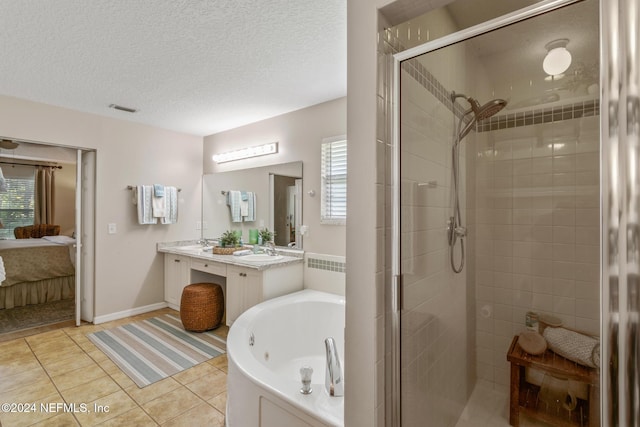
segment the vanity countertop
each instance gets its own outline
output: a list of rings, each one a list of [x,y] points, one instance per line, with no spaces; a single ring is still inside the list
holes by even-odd
[[[213,254],[211,250],[205,251],[198,245],[197,241],[178,241],[174,242],[163,242],[157,244],[157,252],[186,256],[193,258],[223,263],[225,264],[251,268],[262,271],[268,269],[281,267],[293,264],[303,263],[304,259],[303,252],[298,250],[285,250],[276,248],[276,251],[279,256],[278,259],[271,261],[249,261],[243,256]]]

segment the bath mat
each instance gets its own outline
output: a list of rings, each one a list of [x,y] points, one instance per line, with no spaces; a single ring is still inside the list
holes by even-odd
[[[178,315],[166,314],[160,316],[89,334],[86,336],[116,364],[141,388],[225,353],[226,344],[223,340],[211,332],[197,333],[185,331]]]

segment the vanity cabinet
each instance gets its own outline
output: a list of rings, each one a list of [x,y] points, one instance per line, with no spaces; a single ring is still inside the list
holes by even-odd
[[[237,317],[249,308],[263,301],[263,296],[262,273],[255,270],[233,266],[228,266],[227,271],[226,317],[227,325],[231,325]]]
[[[164,259],[164,286],[165,300],[170,308],[179,310],[181,297],[184,287],[192,283],[207,281],[220,284],[223,288],[225,296],[225,311],[226,323],[229,327],[244,311],[263,301],[303,289],[303,262],[286,262],[281,265],[274,263],[267,267],[256,265],[256,267],[241,265],[233,259],[228,263],[225,258],[204,259],[200,257],[165,252]]]
[[[181,296],[183,288],[189,284],[190,278],[190,257],[166,253],[164,263],[164,288],[165,300],[169,305],[172,308],[179,310]]]

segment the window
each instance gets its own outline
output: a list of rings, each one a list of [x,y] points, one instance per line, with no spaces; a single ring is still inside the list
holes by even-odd
[[[321,148],[321,224],[333,224],[344,225],[346,221],[347,185],[347,142],[345,136],[330,138],[324,139]]]
[[[7,192],[0,193],[0,216],[3,226],[0,230],[0,238],[14,238],[13,229],[19,226],[33,225],[34,221],[34,188],[35,180],[34,167],[15,165],[17,166],[3,167],[2,169],[7,185]]]

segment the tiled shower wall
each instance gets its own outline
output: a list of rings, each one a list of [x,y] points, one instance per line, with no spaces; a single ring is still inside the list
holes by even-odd
[[[511,128],[476,133],[476,221],[477,225],[476,268],[477,306],[476,310],[477,370],[479,380],[498,388],[506,388],[509,383],[509,369],[506,354],[513,336],[524,330],[526,311],[532,311],[561,318],[565,326],[593,334],[599,333],[599,119],[593,100],[585,104],[572,104],[570,116],[551,115],[545,123],[515,126]]]

